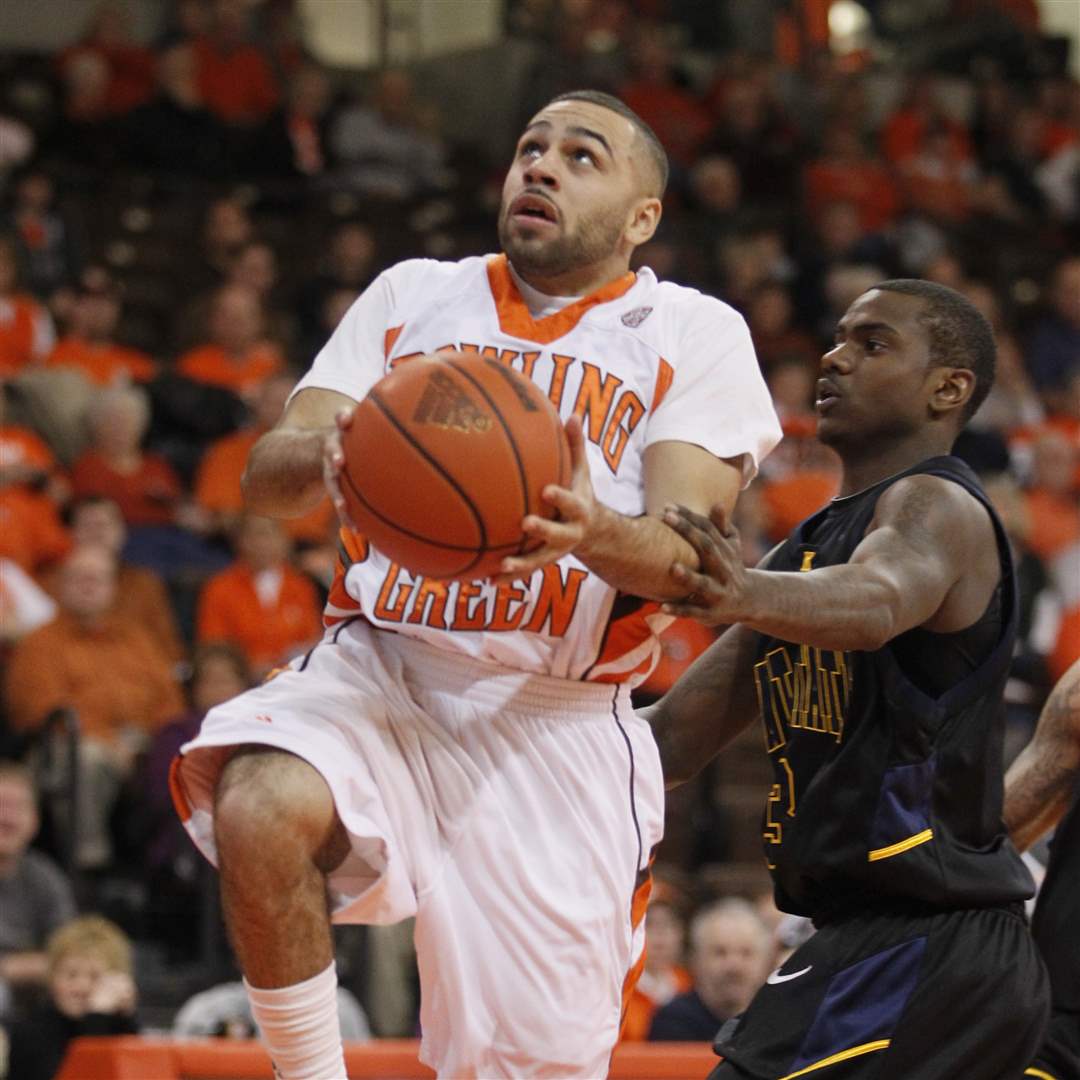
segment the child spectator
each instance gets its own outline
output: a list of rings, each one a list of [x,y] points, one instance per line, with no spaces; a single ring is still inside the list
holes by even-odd
[[[287,537],[277,520],[246,515],[239,523],[236,534],[237,562],[208,581],[200,600],[197,622],[197,639],[201,642],[213,640],[229,641],[241,648],[252,667],[259,673],[287,660],[315,642],[321,632],[320,611],[316,589],[310,580],[289,565],[290,544]]]
[[[70,1041],[80,1036],[114,1036],[138,1033],[135,1018],[137,992],[135,987],[132,943],[119,928],[99,915],[77,918],[54,933],[48,943],[49,1001],[10,1028],[9,1076],[18,1080],[52,1080],[60,1068]]]

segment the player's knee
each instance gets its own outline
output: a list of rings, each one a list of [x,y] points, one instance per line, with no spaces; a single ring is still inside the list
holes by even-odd
[[[309,764],[290,754],[273,751],[237,754],[224,766],[215,791],[214,827],[218,850],[222,860],[258,859],[280,848],[285,840],[312,855],[318,851],[335,820],[334,803],[324,780]]]

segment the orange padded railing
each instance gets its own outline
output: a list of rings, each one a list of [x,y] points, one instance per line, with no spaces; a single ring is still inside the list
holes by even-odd
[[[121,1038],[84,1038],[74,1041],[56,1080],[273,1080],[269,1059],[258,1042],[219,1040],[177,1041],[153,1038],[125,1037]],[[620,1045],[615,1054],[608,1080],[692,1080],[705,1077],[718,1060],[706,1043],[636,1043]],[[435,1074],[417,1061],[418,1042],[411,1040],[378,1040],[364,1044],[349,1044],[345,1055],[350,1080],[430,1080]]]

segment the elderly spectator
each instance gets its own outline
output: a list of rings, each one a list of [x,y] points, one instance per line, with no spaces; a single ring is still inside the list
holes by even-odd
[[[236,533],[237,561],[207,582],[200,600],[197,622],[197,637],[200,642],[215,640],[229,641],[240,647],[253,668],[262,672],[293,657],[315,642],[322,631],[317,593],[312,582],[289,564],[290,542],[278,521],[247,515],[239,523]]]
[[[167,660],[142,626],[133,625],[114,615],[117,572],[115,556],[103,547],[78,547],[64,560],[59,581],[60,613],[54,621],[28,635],[12,651],[6,672],[4,702],[12,730],[26,734],[37,732],[50,712],[61,707],[75,709],[79,720],[79,804],[76,815],[77,858],[82,867],[104,867],[112,858],[109,816],[124,781],[130,776],[135,758],[155,730],[181,708],[180,693]]]
[[[102,266],[90,266],[81,275],[71,308],[67,332],[49,354],[45,361],[47,365],[70,367],[79,370],[93,383],[101,386],[132,380],[143,382],[153,379],[156,373],[156,363],[141,351],[119,343],[116,339],[116,331],[122,312],[122,302],[119,287],[109,272]]]
[[[48,968],[44,947],[50,934],[76,915],[76,905],[70,882],[53,861],[44,854],[29,847],[38,830],[39,820],[36,789],[29,767],[17,762],[0,760],[0,995],[5,988],[17,993],[23,987],[45,985]]]
[[[51,1080],[58,1072],[71,1039],[81,1036],[112,1036],[138,1033],[134,1014],[137,1000],[132,943],[118,926],[94,914],[73,920],[53,934],[48,943],[48,975],[49,1001],[11,1026],[10,1033],[9,1077],[15,1080]]]
[[[252,424],[215,442],[209,447],[200,464],[194,487],[194,500],[211,517],[215,531],[229,532],[239,523],[243,512],[241,478],[250,452],[256,441],[279,420],[294,385],[294,379],[287,374],[269,376],[256,390],[253,399]],[[320,504],[301,517],[281,521],[281,526],[292,540],[319,544],[324,542],[336,519],[328,499],[324,499]]]
[[[767,975],[773,952],[770,931],[753,906],[745,900],[726,899],[707,906],[695,915],[690,926],[690,968],[694,983],[693,989],[674,998],[656,1013],[649,1032],[649,1041],[712,1041],[724,1021],[744,1011]]]
[[[185,353],[177,362],[177,372],[189,379],[230,390],[242,396],[250,396],[264,379],[282,369],[284,362],[279,350],[265,339],[265,317],[257,292],[249,286],[225,285],[213,295],[208,322],[208,340]]]
[[[55,341],[55,332],[51,318],[42,304],[20,288],[20,280],[17,243],[11,236],[0,235],[0,379],[13,377],[29,365],[40,361],[52,348]]]
[[[207,108],[224,123],[239,126],[251,126],[263,121],[277,104],[279,93],[269,62],[261,50],[251,41],[248,29],[248,10],[243,0],[213,0],[212,18],[207,32],[195,38],[192,44],[195,56],[199,89]]]
[[[75,462],[71,473],[73,492],[76,497],[99,496],[111,499],[118,504],[129,527],[169,525],[175,521],[182,498],[182,488],[178,476],[163,458],[143,451],[141,445],[150,423],[150,408],[147,393],[136,387],[117,386],[100,392],[91,404],[88,418],[91,431],[91,445]]]

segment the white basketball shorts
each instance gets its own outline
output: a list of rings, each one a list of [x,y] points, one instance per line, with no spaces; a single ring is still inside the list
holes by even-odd
[[[650,854],[663,832],[663,784],[658,753],[648,724],[634,715],[626,688],[527,674],[476,661],[356,620],[332,630],[313,651],[262,685],[210,711],[197,738],[184,747],[174,769],[174,796],[190,834],[213,862],[212,806],[216,779],[232,748],[243,743],[274,746],[307,760],[327,781],[353,849],[329,882],[333,919],[340,922],[389,923],[416,914],[416,942],[421,978],[422,1059],[446,1078],[602,1078],[606,1075],[627,988],[641,965]]]

